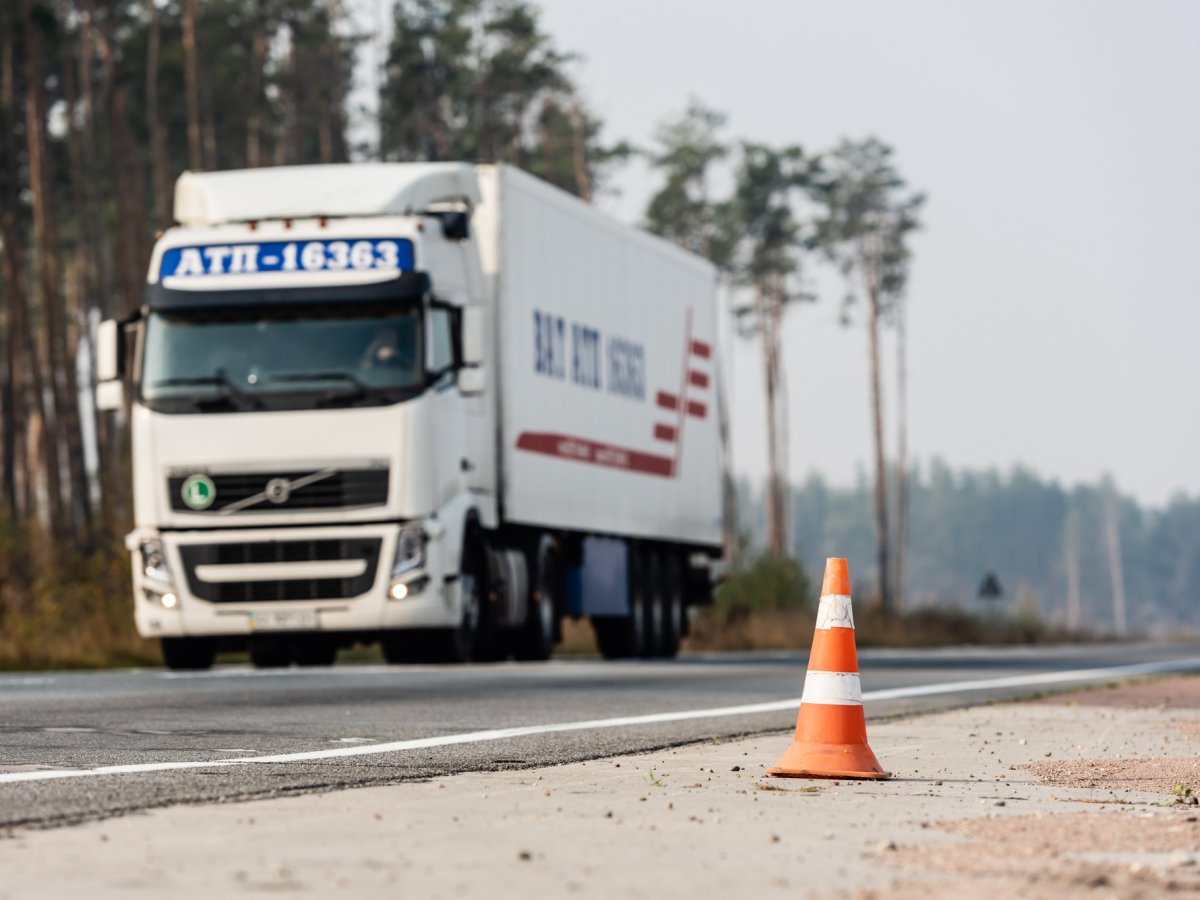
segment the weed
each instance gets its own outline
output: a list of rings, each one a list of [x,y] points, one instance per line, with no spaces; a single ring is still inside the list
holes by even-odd
[[[652,768],[647,772],[641,773],[644,781],[650,786],[660,788],[665,787],[664,783],[659,776],[656,775],[654,769]]]

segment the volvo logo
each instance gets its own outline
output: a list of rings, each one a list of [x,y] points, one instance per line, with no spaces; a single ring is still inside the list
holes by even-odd
[[[269,481],[264,490],[265,498],[272,503],[277,505],[281,505],[287,502],[291,495],[292,487],[291,482],[285,478],[274,478]]]

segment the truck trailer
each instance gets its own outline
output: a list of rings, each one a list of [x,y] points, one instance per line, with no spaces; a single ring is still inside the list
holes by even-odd
[[[167,667],[207,669],[218,651],[247,649],[255,666],[329,665],[341,647],[378,641],[388,662],[546,659],[560,640],[563,618],[589,618],[604,657],[672,657],[686,631],[689,607],[708,602],[721,548],[721,455],[716,410],[716,275],[709,263],[507,165],[380,163],[184,173],[175,185],[175,221],[154,245],[143,304],[125,319],[103,322],[97,340],[97,404],[131,416],[134,526],[125,543],[132,554],[134,619],[140,635],[160,640]]]

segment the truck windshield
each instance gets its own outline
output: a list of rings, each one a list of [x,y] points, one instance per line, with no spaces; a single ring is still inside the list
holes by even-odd
[[[421,341],[421,315],[418,307],[342,304],[289,309],[238,309],[151,313],[146,322],[140,395],[146,405],[163,412],[220,412],[377,405],[397,402],[420,393],[425,383]]]

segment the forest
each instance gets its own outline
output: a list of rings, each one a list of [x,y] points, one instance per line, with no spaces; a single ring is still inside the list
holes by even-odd
[[[131,525],[127,415],[97,411],[92,400],[95,332],[101,319],[125,316],[140,305],[150,246],[171,220],[173,182],[182,171],[358,161],[466,160],[515,164],[589,202],[601,195],[620,166],[637,154],[659,177],[641,224],[718,265],[737,333],[761,347],[769,472],[762,492],[740,488],[726,472],[727,554],[744,557],[743,536],[755,534],[764,553],[814,560],[834,547],[849,547],[870,571],[883,609],[964,597],[983,568],[994,568],[1010,591],[1026,588],[1054,609],[1069,595],[1078,616],[1101,620],[1114,558],[1131,590],[1130,622],[1138,618],[1153,572],[1162,621],[1186,621],[1186,597],[1200,582],[1195,506],[1184,501],[1152,514],[1101,489],[1063,490],[1029,476],[955,475],[940,465],[910,477],[906,432],[905,314],[912,233],[922,228],[926,196],[905,184],[893,148],[871,135],[823,149],[772,145],[728,134],[725,114],[687,97],[644,140],[610,139],[577,81],[581,62],[543,29],[536,4],[519,0],[397,0],[389,5],[392,37],[381,55],[341,0],[13,0],[0,4],[0,628],[0,658],[80,660],[100,646],[106,659],[138,651],[127,616],[128,567],[122,538]],[[782,323],[792,305],[811,302],[840,303],[847,322],[866,331],[869,363],[862,376],[872,410],[872,476],[850,490],[834,489],[815,479],[793,488],[787,469],[787,395]],[[815,297],[811,275],[816,266],[830,266],[844,278],[843,297]],[[883,382],[894,381],[893,434],[883,432]],[[1178,520],[1181,550],[1151,540]],[[716,196],[710,186],[718,168],[732,176],[730,192]],[[895,340],[895,371],[883,372],[880,345]],[[372,58],[370,84],[356,82],[364,54]],[[50,633],[60,636],[54,652],[37,650]],[[365,88],[378,93],[369,109],[356,99]]]

